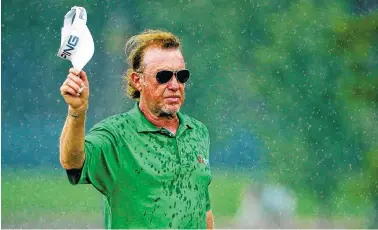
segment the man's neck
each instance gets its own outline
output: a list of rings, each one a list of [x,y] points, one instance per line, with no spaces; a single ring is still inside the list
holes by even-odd
[[[177,115],[177,114],[167,116],[165,115],[157,114],[153,112],[149,109],[147,107],[144,103],[139,103],[139,107],[141,111],[146,118],[148,120],[154,125],[160,128],[162,127],[170,131],[171,133],[176,134],[176,132],[179,126],[179,119]]]

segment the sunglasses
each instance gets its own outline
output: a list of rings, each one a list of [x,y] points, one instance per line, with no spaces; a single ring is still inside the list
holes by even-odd
[[[162,70],[158,72],[157,71],[156,78],[157,82],[161,84],[164,84],[170,81],[174,74],[177,80],[177,81],[183,84],[188,81],[189,77],[190,77],[190,73],[188,70],[184,69],[185,70],[174,71],[166,70]]]

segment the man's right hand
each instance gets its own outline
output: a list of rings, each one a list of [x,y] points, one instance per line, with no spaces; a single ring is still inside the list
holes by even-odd
[[[60,88],[61,94],[66,102],[69,106],[69,111],[76,113],[85,113],[88,108],[89,88],[89,84],[86,73],[84,71],[80,71],[74,68],[70,68],[66,79]]]

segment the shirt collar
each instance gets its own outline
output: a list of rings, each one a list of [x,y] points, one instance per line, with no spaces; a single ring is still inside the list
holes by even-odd
[[[148,120],[141,111],[139,107],[139,102],[136,102],[134,108],[130,110],[129,114],[134,121],[135,124],[138,132],[159,132],[161,129],[157,127]],[[190,119],[179,112],[177,114],[178,117],[180,122],[178,130],[184,128],[184,129],[188,128],[192,129],[194,127]]]

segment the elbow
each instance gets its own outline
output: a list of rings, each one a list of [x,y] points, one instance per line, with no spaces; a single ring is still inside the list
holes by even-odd
[[[63,168],[67,170],[72,169],[72,163],[71,163],[68,161],[61,158],[60,159],[60,164],[62,167]]]
[[[60,160],[60,164],[62,167],[63,168],[67,170],[74,169],[80,169],[83,167],[84,161],[84,154],[71,154],[70,157],[62,157],[63,155],[61,154]]]
[[[60,163],[62,167],[63,168],[67,170],[69,170],[73,168],[71,164],[70,163],[66,161],[60,160]]]
[[[61,159],[60,163],[62,167],[63,168],[67,170],[74,169],[81,169],[83,166],[83,162],[72,162],[62,161]]]

